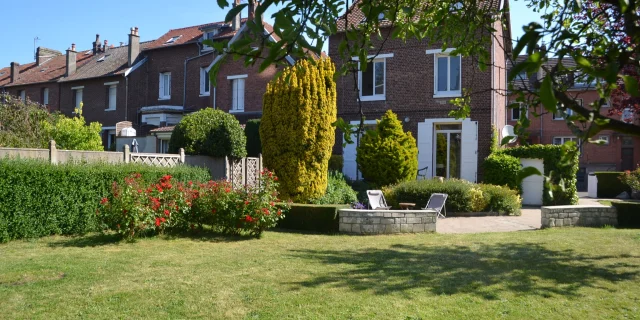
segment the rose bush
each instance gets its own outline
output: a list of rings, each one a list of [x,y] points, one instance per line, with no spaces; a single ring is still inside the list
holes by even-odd
[[[119,233],[129,240],[145,233],[162,233],[169,229],[179,231],[191,230],[198,226],[208,225],[220,228],[225,233],[239,234],[244,232],[258,236],[265,230],[275,226],[288,208],[287,204],[278,203],[277,178],[272,172],[265,170],[260,174],[259,181],[254,187],[234,188],[229,181],[210,181],[206,183],[187,183],[173,182],[171,175],[164,176],[158,182],[147,185],[138,173],[125,178],[124,184],[113,183],[111,193],[100,201],[101,207],[97,213],[105,228]]]

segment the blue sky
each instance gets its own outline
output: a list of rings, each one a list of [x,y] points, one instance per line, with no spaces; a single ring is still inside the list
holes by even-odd
[[[2,3],[3,16],[0,20],[0,61],[0,67],[7,67],[13,60],[23,64],[33,61],[34,37],[40,38],[35,44],[64,52],[72,43],[76,43],[78,50],[90,49],[96,34],[100,34],[101,41],[107,40],[112,44],[117,45],[121,42],[127,42],[127,37],[130,27],[139,26],[142,41],[152,40],[172,29],[224,20],[225,12],[218,8],[215,0],[112,0],[108,1],[36,0],[7,0]],[[514,38],[522,34],[522,26],[536,17],[533,12],[524,5],[523,1],[512,1],[512,25]],[[267,11],[266,18],[271,15]]]

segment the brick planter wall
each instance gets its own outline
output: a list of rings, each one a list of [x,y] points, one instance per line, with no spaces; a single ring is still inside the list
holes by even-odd
[[[542,228],[559,227],[578,226],[601,227],[606,225],[617,226],[617,213],[615,207],[597,206],[574,205],[572,206],[554,206],[542,207],[541,212],[541,224]]]
[[[382,234],[405,233],[432,232],[436,232],[436,213],[432,211],[420,210],[383,210],[377,211],[373,210],[341,209],[339,212],[339,231],[344,233],[365,234]]]

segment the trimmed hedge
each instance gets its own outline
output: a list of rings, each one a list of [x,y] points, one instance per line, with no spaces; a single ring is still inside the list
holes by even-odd
[[[207,169],[183,166],[171,168],[156,167],[138,164],[105,164],[101,163],[52,165],[48,162],[36,160],[0,159],[0,243],[15,239],[40,237],[55,234],[63,234],[67,235],[78,234],[99,230],[96,214],[101,198],[109,195],[113,181],[121,181],[131,173],[140,173],[146,181],[156,181],[164,175],[169,174],[179,181],[206,181],[211,178]]]
[[[247,157],[258,157],[262,152],[262,148],[260,136],[259,131],[260,123],[260,119],[251,119],[253,120],[248,120],[245,126],[244,130],[247,141],[246,143]]]
[[[559,189],[553,191],[553,198],[550,197],[546,184],[543,188],[543,205],[547,206],[552,205],[572,205],[578,203],[577,184],[577,176],[579,161],[579,152],[576,152],[574,158],[569,161],[563,162],[562,157],[567,153],[566,146],[552,145],[541,145],[538,144],[534,145],[501,149],[492,155],[499,155],[503,154],[522,159],[543,159],[544,163],[544,170],[543,174],[548,177],[553,170],[553,178],[551,182],[555,185],[559,184],[560,180],[564,178],[565,191]],[[488,181],[485,173],[485,182],[490,182]],[[516,176],[511,177],[515,180]]]
[[[326,193],[321,197],[317,199],[313,199],[310,203],[317,204],[351,204],[358,201],[357,194],[347,182],[344,175],[340,172],[334,171],[330,171],[328,177],[328,181]]]
[[[502,214],[519,215],[521,206],[521,200],[517,192],[506,187],[482,184],[474,184],[467,181],[454,179],[447,179],[442,182],[435,179],[430,179],[426,180],[417,180],[406,182],[393,186],[383,188],[383,192],[388,204],[394,208],[399,208],[399,203],[404,202],[415,203],[417,208],[424,208],[433,193],[444,193],[448,194],[445,206],[448,213],[454,213],[458,212],[465,213],[474,211],[474,206],[478,206],[473,197],[479,195],[485,199],[480,206],[484,207],[475,211],[484,212],[493,212]]]
[[[291,208],[285,215],[284,219],[279,221],[277,227],[279,228],[297,230],[309,231],[325,233],[337,233],[339,230],[339,219],[338,210],[348,208],[350,207],[347,205],[324,205],[302,204],[291,204]]]
[[[628,192],[630,195],[631,191],[630,188],[620,180],[620,176],[624,173],[622,172],[613,172],[608,171],[604,172],[595,172],[598,181],[597,190],[597,198],[614,198],[623,192]]]
[[[640,202],[612,202],[612,206],[616,208],[617,211],[618,227],[623,228],[640,228]]]
[[[522,167],[519,159],[510,155],[501,153],[495,153],[487,157],[483,163],[484,175],[484,182],[489,184],[509,187],[510,189],[517,190],[521,193],[521,187],[517,182],[517,176]]]

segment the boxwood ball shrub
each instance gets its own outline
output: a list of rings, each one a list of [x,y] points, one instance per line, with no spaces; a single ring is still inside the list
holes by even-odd
[[[184,148],[186,154],[197,155],[206,155],[214,157],[223,157],[227,156],[237,158],[245,157],[247,153],[246,146],[246,138],[244,132],[235,116],[220,110],[215,110],[211,108],[206,108],[183,117],[179,124],[174,128],[169,145],[169,153],[178,153],[180,148]]]
[[[418,152],[415,138],[413,138],[410,132],[403,132],[402,124],[390,109],[385,114],[378,122],[375,130],[369,130],[363,136],[357,149],[357,154],[356,161],[364,179],[378,186],[384,186],[410,180],[415,180],[417,175],[418,160],[417,156]]]
[[[244,132],[247,140],[246,147],[247,152],[247,156],[252,157],[258,157],[262,153],[262,149],[259,131],[260,123],[260,119],[251,119],[253,120],[248,120],[245,126]]]
[[[623,192],[628,192],[630,195],[631,190],[620,178],[625,172],[618,172],[606,171],[604,172],[595,172],[596,177],[598,182],[597,189],[597,197],[602,198],[615,198]]]
[[[484,175],[484,182],[490,184],[502,186],[506,186],[514,190],[521,190],[521,186],[517,182],[517,176],[522,167],[519,159],[510,155],[503,153],[495,153],[487,157],[483,163]]]
[[[261,139],[264,166],[274,171],[281,180],[279,191],[282,198],[302,202],[321,197],[327,189],[328,164],[335,141],[335,129],[332,125],[336,120],[336,85],[334,80],[335,68],[330,59],[321,59],[313,63],[305,60],[299,61],[293,66],[284,69],[280,75],[269,83],[263,98],[263,114],[259,130]]]
[[[100,200],[111,192],[113,182],[123,183],[124,178],[134,173],[139,173],[141,178],[147,181],[155,181],[166,175],[171,175],[175,181],[210,181],[210,174],[207,169],[185,166],[167,168],[136,164],[73,163],[53,165],[45,161],[16,159],[0,159],[0,243],[14,239],[33,238],[56,234],[73,235],[100,230],[96,214]]]
[[[335,171],[330,171],[328,177],[328,181],[326,193],[320,198],[310,201],[315,204],[351,204],[358,201],[357,194],[354,190],[347,182],[344,175],[342,173]]]

